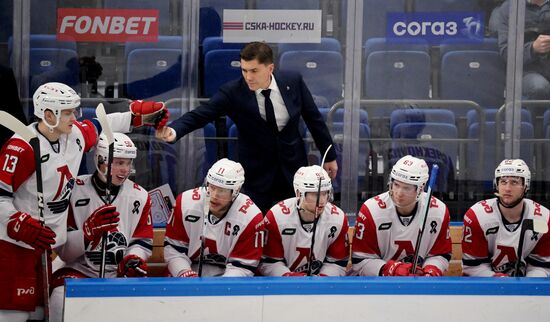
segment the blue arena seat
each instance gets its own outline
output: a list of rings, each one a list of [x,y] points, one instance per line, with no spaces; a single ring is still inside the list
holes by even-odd
[[[485,51],[489,51],[499,53],[498,42],[496,38],[484,38],[483,41],[476,42],[466,43],[461,39],[449,39],[445,40],[440,44],[439,53],[440,57],[443,57],[446,53],[454,51],[475,50]]]
[[[344,112],[345,112],[343,108],[340,108],[333,112],[332,118],[332,122],[343,122],[344,118]],[[359,123],[364,124],[368,125],[368,115],[367,111],[363,110],[359,110]],[[321,113],[323,117],[324,121],[328,123],[328,115],[330,111],[330,108],[318,108]]]
[[[393,111],[390,117],[390,133],[394,128],[397,124],[404,123],[440,123],[456,125],[456,121],[454,113],[449,110],[441,109],[401,109]]]
[[[391,133],[391,137],[395,139],[418,139],[414,142],[396,142],[392,143],[392,148],[390,152],[390,167],[402,157],[406,155],[412,155],[424,159],[430,167],[435,163],[441,168],[437,179],[435,191],[442,192],[449,192],[454,183],[455,175],[455,167],[458,155],[458,145],[457,141],[452,141],[458,138],[458,132],[457,128],[454,124],[421,122],[396,123]],[[431,139],[449,139],[444,141],[434,141]]]
[[[365,42],[364,55],[364,66],[363,96],[367,99],[427,99],[430,95],[431,62],[429,52],[429,44],[423,39],[401,39],[397,40],[377,37],[369,39]],[[371,117],[388,117],[392,108],[388,107],[379,107],[371,111]]]
[[[306,50],[325,51],[331,51],[341,53],[342,51],[341,45],[338,39],[325,37],[321,37],[321,42],[317,43],[282,43],[278,44],[278,54],[281,55],[285,52],[290,51],[302,51]]]
[[[173,98],[181,97],[182,89],[185,85],[186,77],[181,76],[186,74],[187,51],[181,48],[185,46],[184,38],[176,36],[167,36],[165,37],[159,37],[159,43],[145,43],[141,46],[136,43],[127,43],[125,50],[127,54],[127,69],[126,67],[127,93],[128,97],[135,99],[167,100]]]
[[[479,122],[479,118],[477,110],[469,110],[466,115],[466,125],[468,128],[473,124]],[[485,122],[494,122],[496,117],[497,109],[484,109],[485,117]],[[532,115],[530,111],[526,109],[521,109],[521,121],[533,124],[533,120]],[[504,121],[505,116],[503,112],[501,115],[501,121]]]
[[[290,70],[300,72],[311,93],[315,95],[323,96],[328,100],[331,105],[342,98],[343,76],[344,67],[343,58],[340,52],[305,50],[303,51],[288,51],[279,56],[279,68],[282,70]]]
[[[214,8],[210,7],[200,7],[199,16],[199,43],[202,43],[205,38],[210,37],[216,37],[221,35],[222,27],[222,19],[218,13]]]
[[[505,78],[505,66],[501,57],[498,52],[483,50],[462,50],[446,52],[442,57],[439,76],[440,82],[439,87],[441,99],[471,100],[486,108],[499,108],[504,102]],[[462,116],[466,114],[468,108],[459,107],[454,110],[456,114]]]
[[[220,86],[229,81],[239,78],[241,75],[240,50],[236,49],[220,49],[216,50],[212,50],[206,53],[204,60],[204,94],[206,97],[210,97],[217,92]]]
[[[240,50],[244,47],[245,43],[224,43],[222,37],[208,37],[204,39],[202,49],[203,50],[204,70],[203,82],[204,96],[209,97],[213,95],[218,89],[222,85],[228,81],[236,79],[241,76],[240,57]]]
[[[47,82],[60,82],[69,85],[78,92],[80,91],[80,84],[79,73],[80,66],[77,51],[76,41],[57,41],[55,34],[51,35],[47,34],[31,34],[29,40],[29,76],[30,93],[33,93],[41,85]],[[11,66],[14,62],[12,55],[13,47],[13,37],[8,38],[8,53]]]

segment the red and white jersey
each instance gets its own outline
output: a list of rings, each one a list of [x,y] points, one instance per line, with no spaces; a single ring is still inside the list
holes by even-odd
[[[66,227],[69,199],[74,185],[75,177],[78,172],[83,155],[95,146],[99,134],[93,121],[85,120],[81,122],[75,122],[71,133],[67,135],[62,135],[59,139],[58,149],[54,149],[51,144],[37,129],[37,122],[27,126],[38,136],[40,144],[44,213],[45,222],[56,234],[56,242],[54,247],[62,245],[66,239]],[[39,219],[34,153],[32,147],[18,135],[14,134],[6,143],[0,152],[0,239],[5,240],[25,248],[32,248],[23,242],[18,242],[7,236],[7,224],[11,215],[19,211],[28,213],[36,219]],[[107,116],[113,131],[129,132],[131,120],[131,112],[125,113],[112,113]]]
[[[517,260],[517,253],[522,225],[505,225],[498,206],[498,198],[493,198],[478,202],[467,211],[464,217],[464,227],[462,244],[463,258],[463,274],[471,276],[492,276],[496,273],[514,274]],[[524,238],[522,252],[522,259],[527,263],[526,276],[550,277],[550,233],[540,234],[527,229]],[[530,199],[524,199],[523,219],[533,219],[542,220],[550,226],[548,209]],[[524,274],[526,267],[521,267]]]
[[[288,272],[307,272],[308,270],[310,252],[313,233],[312,229],[313,223],[309,224],[311,228],[306,230],[300,219],[297,204],[297,198],[293,197],[280,202],[271,208],[264,219],[267,240],[259,269],[261,274],[267,276],[281,276]],[[330,276],[344,276],[349,258],[349,246],[347,234],[349,228],[347,219],[343,211],[332,203],[327,203],[317,222],[315,232],[315,239],[311,273],[316,274],[322,274]]]
[[[200,255],[201,239],[203,232],[203,225],[205,234],[202,276],[253,276],[261,258],[264,238],[263,216],[260,210],[247,195],[240,193],[233,202],[225,216],[217,222],[209,214],[205,221],[204,207],[206,192],[205,188],[197,188],[183,192],[177,198],[175,207],[171,217],[166,227],[164,257],[171,275],[177,276],[182,272],[192,269],[197,272]]]
[[[153,230],[151,212],[151,200],[146,190],[137,184],[127,179],[120,188],[117,195],[112,201],[120,215],[117,229],[108,233],[105,273],[106,278],[115,277],[118,264],[125,255],[134,254],[145,260],[149,258],[152,253]],[[67,242],[56,250],[59,256],[65,263],[62,267],[69,267],[79,271],[89,277],[98,277],[101,258],[101,238],[85,246],[83,231],[82,231],[84,223],[95,210],[105,204],[92,184],[92,175],[85,175],[77,178],[71,199],[69,215],[67,226]]]
[[[354,238],[352,244],[352,275],[378,276],[381,268],[390,260],[411,262],[414,255],[414,250],[419,232],[421,228],[424,214],[424,205],[426,198],[426,192],[422,193],[418,202],[415,214],[411,217],[399,217],[388,191],[365,201],[357,216]],[[419,264],[422,268],[427,265],[436,265],[443,273],[448,269],[452,248],[449,225],[450,219],[447,207],[444,203],[432,196],[419,251]],[[405,220],[410,220],[407,226]]]
[[[79,167],[84,153],[88,151],[95,145],[97,137],[95,126],[89,121],[76,122],[70,135],[62,135],[59,139],[59,149],[57,153],[49,141],[36,130],[37,122],[27,126],[34,132],[38,134],[40,144],[42,181],[44,200],[44,215],[46,223],[56,234],[56,246],[62,245],[66,239],[66,225],[69,201]],[[32,147],[16,133],[11,139],[6,142],[0,153],[0,162],[3,166],[0,170],[0,188],[6,192],[13,194],[9,197],[5,196],[0,197],[0,239],[5,240],[26,248],[32,247],[22,242],[17,242],[7,236],[6,226],[10,216],[18,211],[29,213],[35,218],[39,218],[35,164],[35,159]]]

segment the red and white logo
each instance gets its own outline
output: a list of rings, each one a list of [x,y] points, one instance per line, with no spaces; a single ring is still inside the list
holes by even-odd
[[[128,41],[151,42],[156,42],[158,39],[159,15],[159,10],[151,9],[101,9],[79,8],[59,8],[57,11],[57,40],[62,41],[86,41],[109,42],[124,42]]]

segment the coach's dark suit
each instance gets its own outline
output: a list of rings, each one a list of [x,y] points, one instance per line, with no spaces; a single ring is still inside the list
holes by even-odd
[[[304,120],[318,148],[324,152],[332,142],[330,134],[322,117],[315,104],[311,95],[300,74],[292,72],[282,72],[273,73],[289,114],[289,120],[285,127],[277,133],[272,131],[260,114],[255,92],[251,91],[243,78],[224,84],[209,102],[187,113],[169,125],[177,134],[176,140],[196,129],[201,128],[219,116],[226,115],[232,119],[238,128],[238,161],[242,164],[245,171],[245,183],[243,189],[264,211],[270,207],[272,203],[280,200],[270,200],[276,197],[268,195],[272,185],[277,181],[275,176],[282,175],[286,180],[285,195],[289,197],[293,196],[292,182],[294,174],[299,167],[308,165],[304,142],[299,131],[300,117]],[[328,153],[326,162],[332,161],[337,158],[333,148]]]

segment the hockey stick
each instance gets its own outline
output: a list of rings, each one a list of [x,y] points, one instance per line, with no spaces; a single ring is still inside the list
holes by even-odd
[[[4,111],[0,111],[0,124],[22,137],[26,142],[30,144],[33,150],[35,162],[35,167],[37,190],[37,196],[40,225],[45,226],[43,189],[41,165],[40,141],[36,134],[21,122],[10,114]],[[41,256],[42,267],[44,308],[44,321],[48,322],[50,309],[49,298],[49,255],[46,249]]]
[[[418,233],[414,252],[412,269],[411,273],[414,274],[416,273],[416,268],[418,264],[419,256],[419,251],[422,238],[425,227],[430,206],[433,189],[435,184],[438,172],[438,165],[434,164],[432,167],[425,203],[425,207],[423,215],[422,224],[421,228]]]
[[[101,125],[103,134],[104,132],[106,137],[109,145],[108,152],[108,158],[106,178],[106,190],[105,192],[106,204],[111,204],[111,198],[112,180],[111,175],[114,150],[114,140],[113,133],[110,127],[104,107],[102,103],[99,103],[96,109],[96,115],[98,120]],[[105,275],[106,255],[106,247],[108,236],[107,232],[104,232],[102,237],[101,250],[101,259],[99,277],[104,279]]]
[[[521,226],[520,237],[517,252],[517,260],[515,266],[514,277],[521,277],[520,272],[520,265],[522,261],[522,255],[524,239],[526,231],[529,230],[533,231],[535,233],[539,233],[543,234],[548,232],[548,227],[547,223],[540,219],[523,219]]]
[[[307,276],[311,276],[312,272],[313,258],[315,239],[317,222],[320,215],[318,212],[320,201],[320,196],[322,176],[320,176],[318,186],[316,199],[315,210],[315,215],[313,223],[312,232],[312,236],[309,256],[308,261],[308,267]],[[327,148],[323,156],[321,163],[321,169],[323,167],[328,151],[331,149],[332,145],[331,143]]]
[[[203,261],[205,244],[206,232],[207,218],[209,214],[209,210],[210,196],[208,191],[208,187],[206,185],[205,190],[206,192],[205,199],[203,207],[203,224],[201,237],[200,250],[199,258],[198,271],[198,276],[202,278]]]

